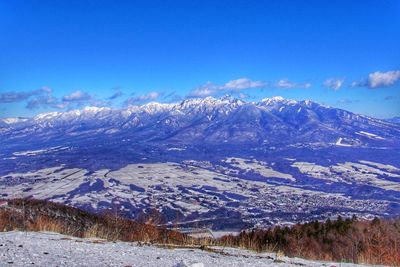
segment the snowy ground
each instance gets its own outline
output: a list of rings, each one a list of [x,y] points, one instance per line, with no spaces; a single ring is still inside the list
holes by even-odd
[[[93,172],[83,168],[72,168],[61,164],[57,166],[24,172],[12,172],[0,177],[0,196],[4,198],[28,198],[45,199],[95,211],[118,208],[120,212],[135,218],[146,209],[153,208],[168,215],[168,223],[183,222],[188,227],[194,227],[188,221],[196,220],[200,227],[205,226],[209,227],[212,221],[214,229],[225,227],[220,221],[229,213],[242,215],[235,218],[227,230],[248,228],[247,224],[265,227],[270,225],[285,224],[301,221],[322,220],[334,216],[350,217],[354,215],[366,219],[378,216],[386,216],[397,211],[392,208],[400,202],[400,168],[376,162],[367,161],[334,163],[326,165],[292,159],[287,159],[282,162],[270,162],[251,159],[230,157],[216,162],[188,160],[178,163],[171,162],[145,163],[132,163],[118,169],[100,169]],[[32,150],[17,153],[40,153]],[[61,149],[64,147],[54,147],[48,149]]]
[[[224,249],[222,253],[207,252],[195,249],[168,249],[151,246],[140,246],[136,243],[118,242],[110,242],[94,239],[80,239],[53,233],[19,232],[2,232],[0,236],[0,266],[126,266],[160,266],[183,267],[190,266],[194,267],[225,266],[233,267],[238,266],[350,266],[358,266],[351,264],[307,261],[302,259],[294,258],[280,257],[276,260],[276,255],[271,253],[263,253],[259,254],[247,251],[235,249]],[[223,248],[215,248],[222,252]]]

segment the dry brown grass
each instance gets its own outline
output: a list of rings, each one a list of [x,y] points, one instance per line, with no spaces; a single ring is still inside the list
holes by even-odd
[[[237,236],[225,236],[218,240],[220,244],[229,246],[245,248],[260,251],[272,251],[276,252],[281,251],[286,255],[318,260],[335,261],[400,266],[400,220],[389,219],[383,220],[376,219],[372,221],[359,221],[355,219],[347,220],[338,219],[337,221],[328,221],[324,223],[314,222],[282,228],[278,227],[266,230],[255,230],[243,232]]]
[[[64,232],[68,232],[70,231],[66,231],[65,226],[58,221],[57,220],[53,220],[45,216],[38,216],[38,217],[33,223],[28,221],[28,225],[26,225],[22,228],[26,228],[32,231],[41,231],[56,232],[60,233]]]
[[[33,231],[50,231],[78,237],[100,238],[108,240],[137,241],[155,244],[166,247],[197,247],[205,250],[210,246],[236,247],[254,250],[259,252],[266,251],[280,253],[290,256],[295,256],[318,260],[339,261],[400,266],[400,220],[386,220],[360,221],[353,219],[330,221],[323,223],[317,221],[283,228],[277,227],[265,230],[257,230],[245,231],[236,236],[225,236],[219,239],[205,238],[193,238],[184,234],[153,225],[154,221],[160,221],[158,213],[155,219],[146,219],[147,223],[141,223],[118,217],[114,214],[108,213],[100,215],[95,215],[72,207],[45,201],[16,199],[9,202],[10,209],[0,209],[0,231],[22,230]]]
[[[114,216],[110,214],[95,215],[72,207],[40,200],[31,200],[15,199],[9,201],[9,209],[0,209],[0,231],[20,230],[35,231],[50,231],[78,237],[95,237],[109,240],[136,241],[165,244],[177,244],[182,245],[192,238],[180,233],[162,228],[149,224],[138,223],[134,221]]]

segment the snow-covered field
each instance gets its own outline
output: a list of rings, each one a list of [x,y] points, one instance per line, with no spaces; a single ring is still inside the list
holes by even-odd
[[[327,167],[308,162],[294,162],[291,166],[298,168],[300,172],[307,174],[319,179],[323,179],[350,184],[358,183],[359,184],[370,185],[387,190],[400,191],[400,186],[399,182],[400,174],[397,174],[400,170],[394,166],[381,164],[367,161],[360,161],[360,163],[350,162],[339,163]],[[387,180],[388,177],[395,181]]]
[[[291,181],[295,181],[295,179],[292,175],[280,172],[277,171],[268,166],[266,162],[258,161],[254,159],[250,160],[248,160],[240,158],[227,158],[225,162],[232,164],[236,167],[238,167],[243,170],[247,172],[252,171],[261,175],[265,177],[273,177],[278,178],[287,179]]]
[[[310,162],[297,161],[297,159],[284,160],[284,168],[274,161],[269,162],[246,158],[231,157],[220,161],[209,162],[192,160],[183,162],[133,163],[117,169],[100,169],[92,172],[83,168],[73,168],[63,165],[24,172],[12,172],[0,177],[0,196],[5,198],[28,197],[50,200],[99,211],[116,207],[122,212],[134,218],[142,211],[150,207],[176,215],[175,218],[169,217],[167,223],[175,223],[178,219],[185,223],[196,221],[222,218],[226,219],[226,211],[241,214],[243,222],[265,226],[302,220],[325,219],[331,216],[330,210],[343,211],[342,216],[356,215],[367,219],[376,215],[385,216],[391,212],[390,208],[393,204],[393,197],[390,201],[379,197],[358,198],[334,188],[335,182],[341,188],[345,186],[373,187],[374,190],[389,191],[389,194],[400,194],[400,169],[394,166],[370,161],[350,162],[343,162],[325,166]],[[237,224],[221,230],[239,230],[243,227]],[[325,187],[333,184],[333,189],[330,193]],[[304,180],[305,176],[312,177],[312,181]],[[314,181],[324,182],[319,184]]]
[[[337,266],[361,266],[352,264],[310,261],[298,258],[278,257],[273,253],[256,253],[238,249],[216,248],[217,252],[209,252],[196,249],[169,249],[146,245],[142,246],[136,243],[120,242],[109,242],[97,239],[83,239],[66,236],[60,234],[44,232],[2,232],[0,236],[0,266],[124,266],[144,266],[186,267],[235,266]]]

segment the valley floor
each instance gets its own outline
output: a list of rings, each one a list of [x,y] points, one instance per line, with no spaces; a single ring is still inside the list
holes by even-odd
[[[256,253],[243,250],[229,248],[215,248],[216,252],[210,252],[189,248],[169,249],[146,245],[142,246],[137,243],[119,242],[112,242],[96,239],[82,239],[49,232],[1,232],[0,237],[0,260],[1,266],[126,266],[152,266],[191,267],[227,266],[231,267],[238,266],[342,266],[354,267],[358,265],[350,264],[310,261],[297,258],[280,257],[276,261],[276,255],[272,253]]]

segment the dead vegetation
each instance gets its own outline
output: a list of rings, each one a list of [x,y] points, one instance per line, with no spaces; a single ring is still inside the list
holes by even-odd
[[[316,221],[284,228],[278,227],[266,230],[255,230],[242,232],[237,236],[226,236],[218,240],[221,244],[260,251],[280,251],[287,255],[319,260],[336,261],[358,263],[379,264],[395,266],[400,266],[400,220],[389,219],[381,220],[377,218],[371,221],[359,221],[355,218],[343,220],[340,216],[336,221],[332,221],[328,220],[323,223]]]
[[[150,243],[165,247],[195,247],[206,250],[213,249],[209,246],[236,247],[254,250],[260,252],[275,252],[280,255],[294,256],[317,260],[336,261],[400,266],[400,220],[391,219],[366,221],[360,221],[355,218],[343,220],[340,216],[336,221],[328,220],[322,223],[317,221],[303,224],[298,224],[291,227],[279,227],[263,230],[252,230],[244,231],[236,236],[225,236],[219,239],[205,238],[194,238],[179,232],[153,225],[160,220],[160,215],[155,212],[156,216],[152,218],[146,218],[146,223],[141,223],[119,217],[114,213],[106,213],[98,215],[92,214],[73,207],[41,200],[14,199],[8,201],[7,207],[0,208],[0,231],[22,230],[33,231],[49,231],[79,237],[93,237],[109,240],[134,241]]]
[[[117,240],[126,241],[137,241],[153,243],[172,244],[183,245],[189,242],[191,238],[186,235],[150,224],[139,223],[124,218],[118,217],[111,213],[106,213],[97,215],[86,212],[79,209],[56,203],[40,200],[13,199],[8,201],[8,207],[5,209],[0,209],[0,231],[22,230],[33,231],[50,231],[78,237],[95,237],[113,241]]]

